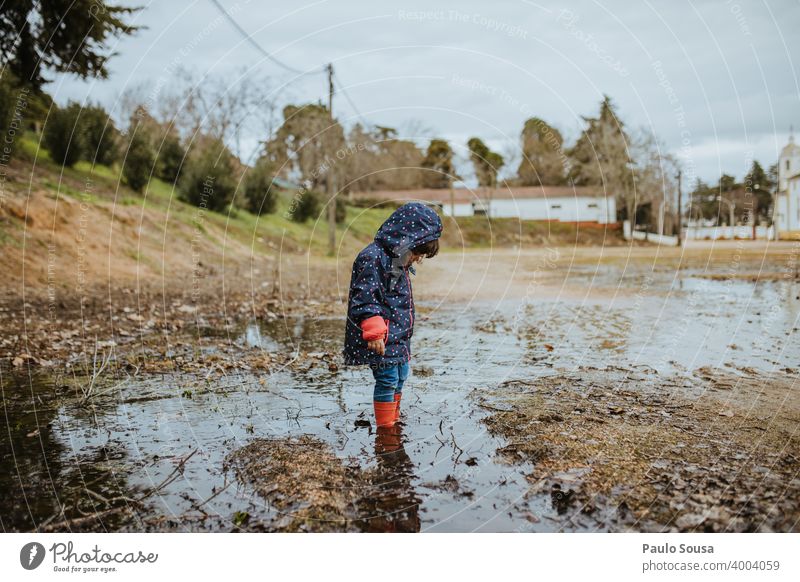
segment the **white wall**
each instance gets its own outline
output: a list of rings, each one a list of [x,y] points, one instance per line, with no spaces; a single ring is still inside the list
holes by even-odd
[[[506,217],[518,217],[525,220],[554,220],[564,222],[590,222],[607,223],[616,221],[616,211],[613,198],[581,197],[561,197],[559,198],[510,199],[498,199],[491,202],[491,216],[499,218]]]
[[[787,220],[788,222],[788,213],[787,204],[788,198],[785,192],[777,196],[774,216],[775,224],[779,231],[785,231],[789,230]]]
[[[491,218],[519,218],[525,220],[552,220],[564,222],[597,222],[603,224],[616,222],[616,212],[615,201],[613,197],[556,197],[551,198],[503,199],[494,199],[488,205]],[[480,213],[475,211],[480,209],[479,201],[465,203],[455,203],[455,216],[472,216]],[[443,213],[447,216],[451,216],[451,205],[447,202],[442,202]]]
[[[778,191],[786,191],[788,184],[788,179],[792,176],[798,174],[800,171],[800,148],[796,147],[792,147],[790,152],[782,152],[782,154],[779,158],[779,180]]]
[[[787,186],[787,190],[781,193],[776,197],[775,220],[776,225],[779,231],[795,231],[800,230],[800,179],[796,178],[788,181]]]
[[[474,214],[472,203],[455,203],[454,206],[455,211],[454,214],[450,211],[452,210],[450,202],[442,202],[442,210],[444,215],[447,216],[455,215],[456,216],[473,216]]]
[[[730,226],[700,227],[684,227],[684,238],[688,240],[715,240],[736,238],[737,239],[752,239],[752,225],[736,225],[732,230]],[[761,225],[756,226],[756,238],[760,240],[775,240],[774,228]]]

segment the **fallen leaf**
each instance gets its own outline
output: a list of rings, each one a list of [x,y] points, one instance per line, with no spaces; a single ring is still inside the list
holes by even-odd
[[[707,518],[703,515],[695,513],[681,515],[675,522],[676,526],[682,529],[687,529],[696,527],[703,523]]]

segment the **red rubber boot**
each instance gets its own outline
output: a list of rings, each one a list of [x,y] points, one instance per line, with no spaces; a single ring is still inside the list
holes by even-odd
[[[374,408],[376,423],[377,427],[385,427],[392,426],[396,423],[397,406],[396,402],[382,402],[374,401]]]
[[[400,406],[402,394],[401,392],[399,393],[395,393],[394,397],[395,411],[395,422],[398,422],[400,418]]]

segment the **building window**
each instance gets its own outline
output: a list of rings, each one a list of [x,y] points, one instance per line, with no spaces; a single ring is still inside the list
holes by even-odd
[[[598,204],[594,203],[590,203],[586,206],[589,208],[598,208]]]
[[[787,171],[791,170],[790,169],[790,160],[787,159],[786,162],[785,166]]]
[[[561,209],[562,206],[559,204],[553,204],[552,206],[551,204],[551,209]]]

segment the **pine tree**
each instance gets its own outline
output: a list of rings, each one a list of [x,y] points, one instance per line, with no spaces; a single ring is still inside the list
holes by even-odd
[[[470,151],[472,163],[480,186],[494,188],[497,184],[497,176],[499,171],[505,163],[503,157],[499,154],[490,150],[481,139],[476,137],[469,139],[467,144]]]
[[[595,118],[584,118],[586,125],[574,147],[570,151],[570,167],[569,178],[577,186],[593,186],[601,188],[608,194],[614,195],[620,207],[624,208],[626,217],[632,221],[636,210],[636,195],[633,185],[632,160],[628,150],[630,139],[622,123],[618,117],[610,97],[605,96],[601,103],[599,116]]]
[[[51,158],[57,163],[67,167],[71,167],[84,156],[85,146],[85,135],[81,126],[81,117],[82,109],[79,103],[71,102],[64,108],[55,107],[43,127],[43,143],[50,153]]]
[[[101,0],[48,0],[44,2],[34,2],[30,0],[6,0],[0,12],[0,49],[10,65],[10,69],[20,80],[38,91],[46,81],[43,76],[44,70],[75,74],[82,78],[93,77],[104,78],[108,76],[107,62],[115,53],[109,51],[108,46],[112,38],[134,33],[138,28],[128,24],[123,20],[141,9],[109,4]]]
[[[277,193],[272,183],[274,173],[273,169],[266,158],[259,159],[254,168],[250,169],[246,175],[244,193],[246,207],[251,212],[258,215],[272,213],[276,210],[277,197]]]
[[[447,141],[442,139],[432,139],[428,147],[425,157],[422,162],[422,167],[431,170],[425,174],[425,182],[428,187],[433,188],[448,188],[453,180],[457,178],[453,162],[453,153]]]
[[[563,151],[563,138],[560,132],[542,120],[534,117],[527,120],[524,125],[521,135],[522,158],[517,172],[521,184],[526,186],[553,185],[563,184],[565,180],[565,172],[564,161],[566,157]]]
[[[750,193],[753,198],[754,211],[757,217],[764,220],[769,221],[771,217],[773,200],[771,192],[775,185],[770,177],[757,160],[754,160],[744,182],[746,191]]]
[[[153,173],[155,164],[155,154],[146,136],[141,132],[131,131],[127,149],[126,150],[122,161],[123,167],[123,174],[129,187],[136,191],[140,191],[148,184],[150,177]]]

